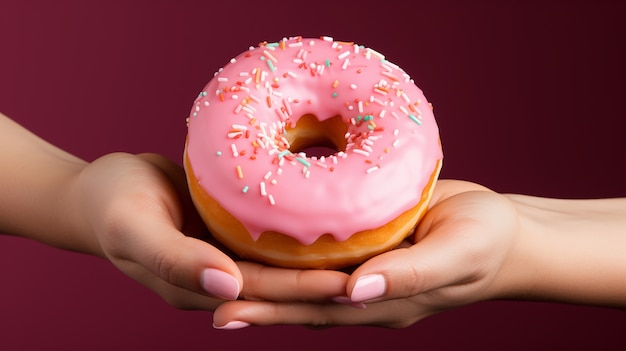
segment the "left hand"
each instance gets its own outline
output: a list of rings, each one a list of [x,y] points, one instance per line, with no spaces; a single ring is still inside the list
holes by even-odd
[[[175,308],[213,310],[226,300],[236,299],[240,295],[251,300],[282,300],[319,301],[344,293],[347,275],[337,272],[323,275],[326,285],[308,284],[317,281],[322,272],[301,272],[293,270],[280,270],[254,263],[244,262],[235,263],[222,247],[210,235],[194,207],[190,197],[183,169],[168,159],[155,154],[134,155],[117,153],[104,156],[88,165],[82,172],[77,182],[83,211],[88,220],[89,231],[94,233],[98,254],[106,257],[123,272],[155,292]],[[278,289],[272,283],[278,275],[282,286]]]
[[[107,155],[89,164],[82,172],[77,181],[82,207],[89,226],[94,234],[101,254],[107,258],[123,272],[159,294],[171,305],[185,309],[213,309],[224,299],[236,299],[242,285],[243,279],[237,265],[223,252],[201,239],[207,232],[195,210],[188,193],[184,172],[179,166],[163,157],[153,154],[132,155],[121,153]]]

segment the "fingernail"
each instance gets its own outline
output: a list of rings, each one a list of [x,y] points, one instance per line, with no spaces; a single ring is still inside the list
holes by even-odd
[[[232,321],[222,326],[218,326],[214,324],[213,323],[213,327],[216,329],[224,330],[228,330],[241,329],[250,326],[250,324],[246,322],[240,321]]]
[[[382,296],[385,292],[386,288],[386,284],[385,280],[383,276],[379,274],[369,274],[358,278],[354,288],[350,297],[353,302],[362,302],[374,299]]]
[[[239,283],[237,279],[231,275],[223,271],[211,268],[207,268],[202,271],[200,279],[201,284],[205,291],[217,297],[229,300],[236,300],[239,293]]]
[[[332,301],[337,303],[351,306],[360,309],[365,309],[366,305],[362,302],[356,302],[352,301],[349,297],[345,296],[337,296],[330,299],[332,300]]]

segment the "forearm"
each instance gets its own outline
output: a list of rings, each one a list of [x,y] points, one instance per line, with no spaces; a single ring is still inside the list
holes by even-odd
[[[518,195],[507,195],[519,212],[519,233],[515,245],[498,281],[501,296],[507,297],[626,307],[626,199],[572,200],[549,199]]]
[[[55,147],[31,133],[6,117],[0,114],[0,163],[2,170],[0,174],[0,232],[31,238],[60,248],[97,253],[97,246],[89,240],[79,212],[74,185],[77,178],[87,163],[74,156]]]

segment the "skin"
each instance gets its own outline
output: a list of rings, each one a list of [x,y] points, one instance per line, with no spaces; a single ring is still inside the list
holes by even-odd
[[[214,242],[197,215],[189,196],[183,170],[173,162],[154,154],[133,155],[122,153],[106,155],[89,164],[51,145],[0,114],[0,162],[5,170],[0,173],[0,232],[30,238],[60,248],[81,252],[108,259],[123,272],[152,290],[173,306],[182,309],[213,310],[215,328],[234,329],[251,325],[300,324],[322,327],[337,325],[372,325],[396,328],[405,327],[438,312],[477,301],[495,299],[527,299],[626,307],[626,256],[626,199],[564,200],[496,193],[478,184],[452,180],[439,180],[429,210],[413,236],[396,249],[368,260],[352,272],[282,269],[234,259]],[[378,277],[378,287],[365,294],[356,287],[365,278]],[[219,273],[213,281],[203,274],[207,268]]]
[[[182,309],[198,309],[213,310],[226,300],[236,298],[237,294],[272,300],[280,299],[270,287],[259,289],[243,281],[265,282],[263,266],[242,263],[241,268],[224,252],[209,243],[212,239],[193,207],[187,188],[184,171],[173,162],[155,154],[134,155],[122,153],[109,154],[89,163],[57,148],[29,132],[7,117],[0,114],[0,164],[4,165],[0,177],[0,232],[32,239],[63,249],[80,252],[108,259],[123,272],[155,292],[173,306]],[[298,296],[308,301],[326,299],[344,292],[345,279],[338,271],[324,290],[301,291],[308,286],[296,284],[299,276],[315,277],[318,273],[285,272],[283,282],[290,292],[287,296],[291,298]],[[236,281],[237,291],[227,296],[211,282],[203,282],[201,275],[206,268],[212,268],[224,273]]]
[[[294,302],[274,302],[252,303],[245,301],[228,302],[217,309],[214,316],[215,324],[226,326],[234,320],[233,327],[275,324],[306,324],[318,326],[347,325],[371,325],[395,328],[406,327],[430,315],[459,306],[482,300],[503,299],[539,300],[626,308],[626,256],[626,199],[562,200],[510,194],[502,195],[474,183],[442,179],[435,190],[432,206],[410,242],[406,242],[399,248],[371,259],[360,266],[347,278],[346,294],[350,296],[359,277],[381,273],[385,282],[384,292],[378,297],[365,301],[366,309],[361,309],[333,304],[317,304]]]

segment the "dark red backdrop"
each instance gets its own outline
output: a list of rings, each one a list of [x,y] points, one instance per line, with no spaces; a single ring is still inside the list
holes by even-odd
[[[574,198],[625,196],[626,102],[624,1],[500,2],[377,3],[372,5],[359,1],[286,1],[281,4],[252,1],[35,1],[1,0],[0,5],[0,110],[55,144],[88,160],[112,151],[159,152],[180,162],[185,132],[185,118],[194,98],[216,69],[250,45],[293,35],[313,36],[328,35],[345,40],[352,40],[383,52],[410,73],[435,106],[446,154],[443,177],[477,181],[499,191]],[[0,235],[0,349],[160,350],[201,349],[444,349],[626,349],[626,311],[542,303],[500,302],[481,303],[434,316],[402,331],[356,327],[315,331],[300,327],[249,328],[241,331],[212,331],[210,312],[179,312],[102,260],[54,249],[21,239]]]

